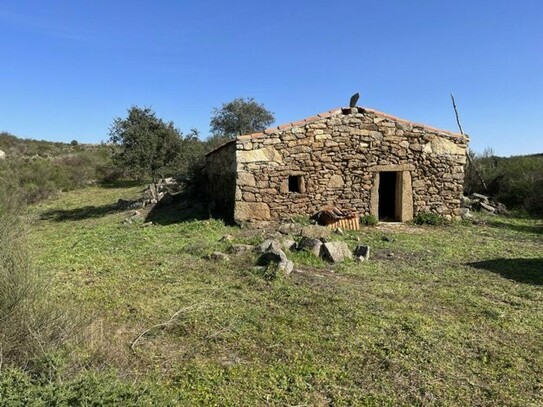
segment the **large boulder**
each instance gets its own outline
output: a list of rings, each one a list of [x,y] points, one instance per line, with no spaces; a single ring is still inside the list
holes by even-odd
[[[343,261],[348,258],[352,258],[352,253],[346,243],[338,241],[332,242],[327,242],[323,244],[323,258],[333,263],[339,263]]]
[[[306,226],[302,228],[301,233],[302,237],[312,238],[317,239],[328,239],[330,236],[331,232],[330,228],[324,226],[314,225],[309,225],[311,226]]]
[[[293,270],[294,266],[293,262],[288,259],[283,251],[272,246],[271,244],[266,251],[262,253],[258,260],[258,265],[267,267],[271,264],[276,264],[279,270],[280,270],[286,275],[290,274]]]
[[[318,257],[320,257],[323,244],[319,239],[308,237],[303,237],[299,243],[298,246],[298,250],[304,250],[309,252]]]
[[[302,225],[295,223],[284,223],[279,226],[278,230],[281,234],[290,235],[298,235],[301,233],[302,229]]]

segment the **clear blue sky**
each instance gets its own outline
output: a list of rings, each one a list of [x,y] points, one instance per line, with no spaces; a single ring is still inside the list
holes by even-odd
[[[181,1],[96,0],[90,1],[7,1],[0,2],[0,129],[22,137],[62,141],[99,142],[105,139],[114,116],[124,116],[131,105],[151,106],[162,119],[171,120],[184,132],[195,126],[204,137],[208,134],[210,111],[235,98],[252,96],[276,114],[277,124],[298,120],[348,103],[351,94],[361,92],[359,104],[411,120],[451,130],[457,129],[448,93],[455,93],[465,131],[471,135],[471,146],[476,152],[490,146],[500,155],[543,152],[543,0],[490,1],[390,0],[372,1]]]

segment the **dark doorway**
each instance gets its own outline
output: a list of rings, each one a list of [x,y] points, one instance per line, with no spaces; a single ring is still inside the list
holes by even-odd
[[[381,172],[379,175],[379,192],[378,215],[379,221],[398,221],[396,216],[397,188],[397,180],[398,172]]]

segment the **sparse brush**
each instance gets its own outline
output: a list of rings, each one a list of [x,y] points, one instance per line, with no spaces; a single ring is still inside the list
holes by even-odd
[[[49,301],[48,292],[44,282],[32,268],[26,243],[26,226],[18,212],[19,204],[14,198],[3,197],[0,201],[0,369],[3,364],[33,370],[39,367],[40,374],[44,373],[43,368],[47,367],[49,373],[57,368],[51,364],[50,353],[62,345],[73,328],[71,317],[67,317],[68,313],[55,308]]]

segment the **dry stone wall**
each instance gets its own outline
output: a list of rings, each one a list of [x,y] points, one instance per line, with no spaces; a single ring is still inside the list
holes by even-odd
[[[467,138],[421,125],[405,122],[369,110],[348,108],[324,118],[313,118],[301,124],[269,131],[264,134],[239,137],[235,144],[236,153],[235,218],[238,221],[287,219],[295,215],[310,215],[327,205],[357,209],[362,216],[375,212],[376,181],[380,171],[408,171],[409,197],[413,215],[430,211],[449,217],[459,217],[466,156]],[[297,192],[291,192],[289,177],[296,177],[294,182],[298,182]]]

